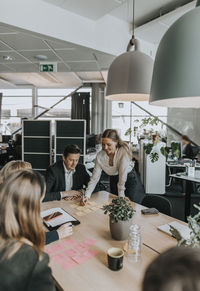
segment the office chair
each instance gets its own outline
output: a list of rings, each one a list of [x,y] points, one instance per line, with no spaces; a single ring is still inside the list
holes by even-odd
[[[172,206],[169,200],[164,197],[154,194],[146,194],[141,204],[149,208],[155,208],[160,212],[167,215],[171,216],[172,214]]]

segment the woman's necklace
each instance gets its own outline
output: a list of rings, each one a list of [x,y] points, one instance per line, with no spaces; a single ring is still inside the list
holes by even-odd
[[[113,166],[113,162],[114,154],[110,154],[112,155],[109,155],[109,166]]]

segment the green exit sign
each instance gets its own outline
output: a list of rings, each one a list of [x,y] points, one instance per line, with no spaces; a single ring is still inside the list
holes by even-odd
[[[40,64],[40,72],[54,72],[54,64]]]

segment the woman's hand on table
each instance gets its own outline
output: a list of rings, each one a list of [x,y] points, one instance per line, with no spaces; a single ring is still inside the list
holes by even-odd
[[[80,203],[81,206],[85,206],[87,203],[89,199],[88,198],[84,196],[84,197],[81,198]]]
[[[61,239],[72,235],[73,231],[72,224],[71,222],[69,223],[64,224],[57,229],[58,235],[60,240]]]

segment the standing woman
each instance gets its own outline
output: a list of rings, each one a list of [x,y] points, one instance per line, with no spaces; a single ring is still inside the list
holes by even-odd
[[[31,170],[19,170],[8,177],[0,186],[0,272],[0,290],[13,291],[19,290],[22,291],[33,291],[37,290],[46,291],[56,291],[53,281],[50,268],[48,267],[49,259],[48,255],[43,252],[45,237],[42,222],[40,215],[40,201],[44,198],[45,188],[45,184],[41,176],[37,173]]]
[[[110,192],[121,197],[128,197],[131,201],[140,202],[142,201],[144,193],[143,188],[138,192],[136,189],[138,178],[133,165],[132,158],[132,154],[127,144],[121,140],[116,130],[112,129],[108,129],[103,132],[102,138],[102,149],[97,155],[95,165],[91,179],[86,190],[86,200],[89,199],[96,185],[100,178],[102,170],[108,175],[110,176]]]

